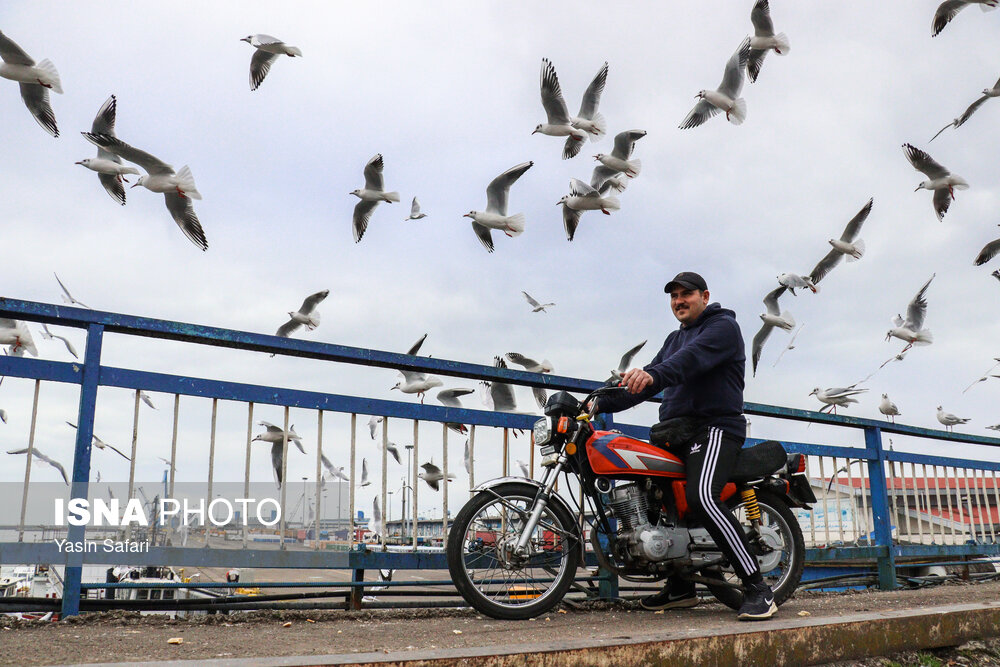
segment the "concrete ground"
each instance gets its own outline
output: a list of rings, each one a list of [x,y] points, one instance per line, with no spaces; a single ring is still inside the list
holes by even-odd
[[[118,612],[86,615],[60,623],[21,622],[0,616],[0,665],[42,665],[133,661],[238,659],[240,664],[251,665],[254,659],[289,657],[284,664],[332,664],[328,658],[312,663],[307,656],[339,655],[340,663],[352,656],[371,662],[373,652],[385,659],[401,661],[412,655],[457,655],[453,649],[481,655],[480,661],[439,664],[502,664],[481,662],[483,656],[494,656],[514,645],[525,646],[526,656],[559,642],[566,646],[636,644],[648,639],[658,641],[710,636],[720,638],[764,630],[774,631],[835,623],[841,620],[861,627],[880,618],[933,608],[1000,608],[1000,581],[977,583],[950,583],[914,590],[819,593],[802,592],[781,607],[777,617],[762,624],[738,623],[733,612],[717,602],[683,610],[647,613],[634,602],[617,604],[593,603],[580,610],[563,607],[535,620],[515,622],[491,620],[467,609],[433,609],[357,611],[284,611],[239,613],[172,620],[164,617]],[[830,663],[839,655],[830,644]],[[292,656],[304,656],[304,661],[293,661]]]

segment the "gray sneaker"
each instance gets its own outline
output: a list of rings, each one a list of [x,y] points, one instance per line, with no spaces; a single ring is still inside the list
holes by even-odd
[[[756,620],[765,620],[771,617],[776,612],[778,608],[774,601],[774,595],[768,584],[762,582],[758,584],[747,586],[743,603],[738,613],[738,619],[751,621]]]
[[[668,584],[660,593],[642,598],[640,602],[641,607],[648,610],[660,610],[678,608],[690,608],[698,605],[700,601],[696,593],[694,585],[686,586],[680,586]]]

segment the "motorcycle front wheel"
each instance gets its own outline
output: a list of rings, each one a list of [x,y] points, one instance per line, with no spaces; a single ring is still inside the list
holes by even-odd
[[[538,488],[528,483],[510,482],[478,492],[459,512],[449,532],[446,553],[450,575],[459,592],[472,607],[490,617],[507,620],[527,619],[547,612],[561,601],[572,582],[581,559],[582,545],[574,518],[561,504],[552,502],[546,507],[524,550],[518,553],[517,544],[524,525],[531,513]]]
[[[753,530],[747,516],[747,505],[735,495],[729,505],[750,539],[751,554],[756,556],[760,564],[763,577],[773,591],[775,603],[779,605],[791,598],[800,581],[804,569],[805,555],[804,539],[799,525],[792,510],[782,499],[765,491],[757,490],[756,495],[761,514],[759,530]],[[705,584],[710,591],[719,601],[738,611],[743,602],[743,591],[728,586]],[[730,567],[724,572],[716,570],[713,574],[734,583],[741,583]]]

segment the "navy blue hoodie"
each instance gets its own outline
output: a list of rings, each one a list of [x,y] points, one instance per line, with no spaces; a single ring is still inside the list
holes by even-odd
[[[659,412],[660,421],[684,415],[705,418],[707,425],[715,426],[732,435],[743,439],[746,433],[746,421],[742,413],[745,369],[745,345],[733,311],[712,302],[691,326],[684,325],[669,334],[660,350],[644,370],[654,378],[653,384],[638,394],[622,393],[601,397],[599,407],[601,412],[615,412],[632,407],[654,396],[662,390],[663,394]]]

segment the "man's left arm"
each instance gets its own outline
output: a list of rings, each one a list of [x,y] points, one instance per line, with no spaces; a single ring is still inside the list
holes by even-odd
[[[723,318],[706,323],[698,336],[688,344],[658,364],[652,364],[644,369],[654,378],[656,385],[660,387],[675,386],[686,382],[734,358],[741,348],[742,342],[738,327],[734,322]]]

